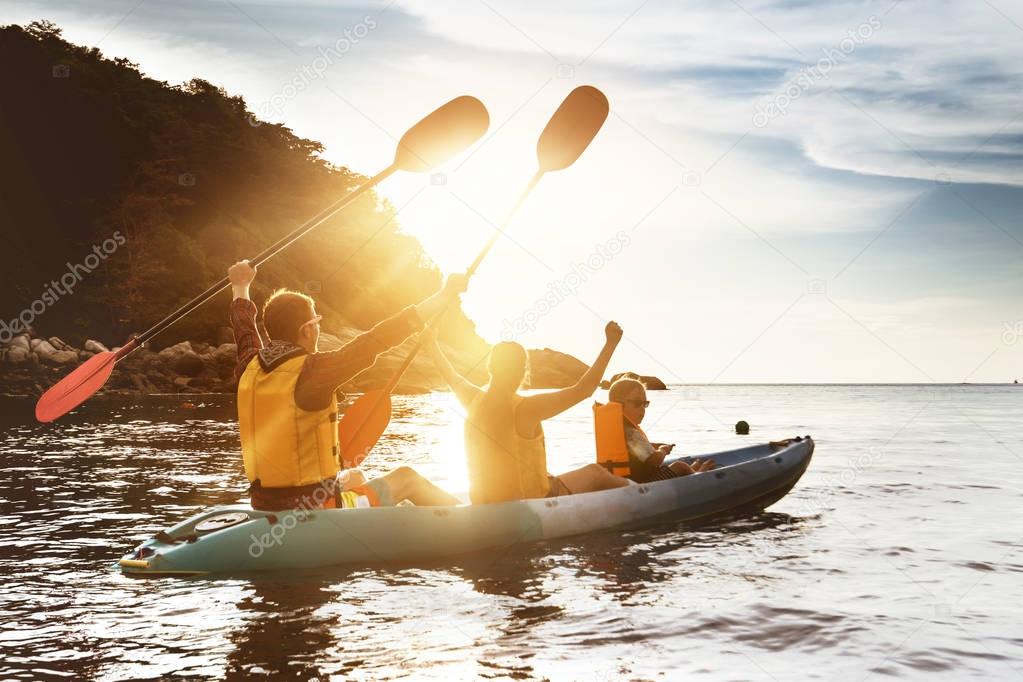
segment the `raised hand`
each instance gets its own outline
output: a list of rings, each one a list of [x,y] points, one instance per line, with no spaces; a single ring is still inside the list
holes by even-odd
[[[619,343],[623,335],[623,330],[616,322],[612,321],[607,323],[605,330],[607,344],[615,346]]]
[[[469,279],[467,275],[463,273],[456,273],[448,276],[443,289],[444,293],[449,296],[457,296],[465,292],[467,289]]]
[[[257,268],[251,265],[248,260],[241,260],[228,268],[228,276],[232,286],[249,286],[256,276]]]

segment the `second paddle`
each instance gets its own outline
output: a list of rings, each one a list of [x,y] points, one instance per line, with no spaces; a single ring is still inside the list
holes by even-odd
[[[466,271],[467,277],[471,277],[500,237],[509,226],[517,213],[545,173],[566,168],[574,163],[588,146],[602,126],[609,112],[608,101],[601,91],[591,86],[580,86],[569,94],[554,113],[539,138],[536,151],[538,168],[513,207]],[[428,322],[427,330],[420,334],[405,359],[384,387],[368,391],[358,398],[346,411],[339,424],[339,441],[341,456],[346,467],[358,466],[368,455],[388,426],[392,411],[391,394],[421,348],[426,331],[438,325],[443,317],[442,313]]]

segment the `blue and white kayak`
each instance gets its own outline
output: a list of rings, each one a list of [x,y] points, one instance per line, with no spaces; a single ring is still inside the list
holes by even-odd
[[[544,499],[534,499],[494,504],[433,507],[400,506],[396,507],[322,510],[256,511],[245,505],[219,506],[196,515],[151,537],[118,562],[122,572],[133,576],[190,575],[283,570],[331,566],[423,562],[518,544],[549,540],[609,529],[637,527],[659,521],[695,522],[757,513],[782,498],[795,484],[809,465],[814,449],[813,440],[808,436],[704,455],[715,460],[718,468],[709,472],[611,490]]]

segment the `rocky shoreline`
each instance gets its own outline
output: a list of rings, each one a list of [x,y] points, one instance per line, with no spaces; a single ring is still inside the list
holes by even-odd
[[[204,342],[182,341],[157,351],[143,346],[117,363],[102,392],[115,394],[232,393],[236,390],[234,371],[236,360],[236,345],[228,342],[217,345]],[[98,353],[119,350],[91,339],[76,347],[55,336],[44,338],[22,332],[0,347],[0,393],[12,396],[38,396],[84,361]],[[558,388],[571,385],[586,371],[587,365],[572,356],[550,349],[530,350],[532,388]],[[355,393],[383,386],[405,357],[413,342],[409,340],[405,345],[378,358],[376,364],[340,388],[344,391]],[[411,365],[396,389],[396,393],[413,394],[444,390],[446,386],[429,358],[421,353]],[[478,383],[486,382],[485,357],[451,348],[445,350],[455,367]],[[346,327],[339,335],[321,334],[320,350],[331,350],[342,346],[362,331]]]

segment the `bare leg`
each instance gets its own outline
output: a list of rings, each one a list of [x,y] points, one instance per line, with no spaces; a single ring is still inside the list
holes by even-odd
[[[417,506],[436,506],[459,505],[458,499],[433,484],[410,467],[401,466],[376,480],[386,484],[391,493],[394,503],[407,499]]]
[[[669,469],[678,476],[684,476],[692,474],[696,472],[694,468],[684,461],[677,461],[669,464]]]
[[[580,493],[624,487],[635,483],[627,479],[616,476],[610,473],[600,465],[593,463],[557,476],[572,493]]]

